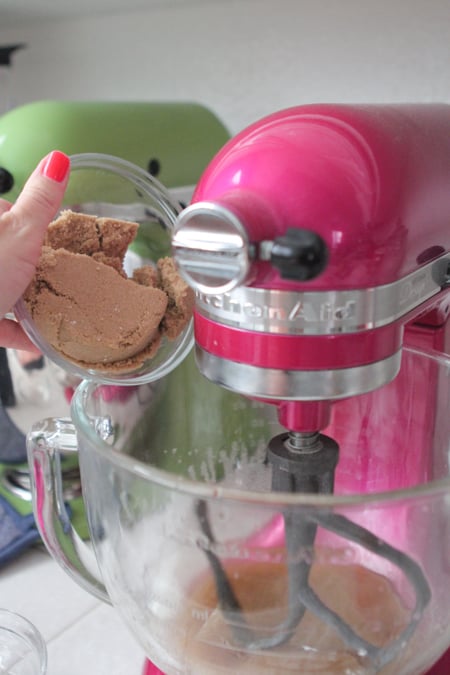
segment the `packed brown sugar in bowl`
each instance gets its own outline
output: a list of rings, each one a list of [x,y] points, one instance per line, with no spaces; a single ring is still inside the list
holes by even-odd
[[[236,634],[220,608],[214,576],[209,570],[193,584],[190,596],[171,626],[173,640],[177,635],[183,640],[180,646],[188,671],[200,675],[224,675],[238,673],[242,675],[282,674],[323,675],[367,675],[375,672],[375,668],[347,646],[333,627],[308,610],[298,625],[290,640],[270,649],[247,649],[236,642]],[[338,565],[325,562],[312,564],[309,582],[315,593],[355,632],[370,643],[379,648],[386,647],[396,639],[408,623],[408,612],[388,579],[358,564]],[[288,590],[288,570],[283,563],[255,563],[248,561],[230,561],[224,564],[226,575],[243,612],[231,620],[235,627],[242,626],[256,636],[269,638],[279,631],[287,614]],[[411,659],[418,649],[413,638],[396,659],[376,672],[382,675],[397,675]]]
[[[138,223],[77,213],[66,209],[48,228],[35,275],[24,295],[24,302],[39,334],[60,354],[81,366],[109,372],[124,373],[134,371],[156,354],[163,337],[174,339],[182,332],[192,315],[194,300],[193,292],[180,277],[171,258],[167,257],[158,260],[155,267],[148,265],[135,270],[129,279],[124,271],[124,260],[128,247],[137,235]]]

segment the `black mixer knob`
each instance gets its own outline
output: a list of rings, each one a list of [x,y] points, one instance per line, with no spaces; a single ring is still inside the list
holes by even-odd
[[[14,184],[14,179],[10,172],[0,166],[0,195],[9,192],[12,188]]]
[[[315,278],[322,272],[326,265],[328,257],[328,253],[326,245],[322,238],[316,233],[305,229],[289,228],[284,235],[274,239],[270,258],[272,265],[279,270],[281,277],[299,281],[306,281]]]

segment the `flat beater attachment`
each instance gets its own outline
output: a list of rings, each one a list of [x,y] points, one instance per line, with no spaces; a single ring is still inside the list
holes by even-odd
[[[232,631],[236,644],[248,650],[263,650],[276,648],[290,640],[307,610],[314,614],[327,625],[332,626],[353,653],[365,656],[366,662],[371,664],[373,672],[377,672],[398,655],[414,632],[430,599],[430,589],[420,566],[406,554],[387,543],[370,531],[329,507],[319,508],[306,504],[300,508],[282,508],[288,572],[288,601],[286,615],[271,634],[259,634],[250,627],[221,560],[209,546],[205,551],[214,576],[220,608]],[[409,623],[391,642],[381,647],[371,644],[356,632],[317,595],[309,583],[311,567],[314,560],[314,546],[318,528],[322,528],[361,547],[395,565],[410,583],[416,599]],[[272,490],[276,492],[304,494],[332,494],[334,489],[334,476],[339,454],[338,443],[320,432],[301,432],[287,431],[276,436],[269,441],[266,460],[272,465]],[[206,501],[199,500],[196,507],[197,517],[201,530],[211,544],[215,543]]]

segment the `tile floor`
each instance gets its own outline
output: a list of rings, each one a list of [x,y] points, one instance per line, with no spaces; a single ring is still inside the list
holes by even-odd
[[[121,619],[116,610],[91,596],[65,574],[42,547],[38,546],[30,550],[0,571],[0,606],[19,613],[26,617],[39,629],[45,640],[48,652],[48,675],[141,675],[145,659],[142,651]]]
[[[42,545],[38,545],[4,567],[0,569],[0,607],[22,614],[36,626],[44,637],[48,652],[48,675],[141,675],[145,659],[142,650],[122,621],[117,611],[91,596],[71,579],[50,556]],[[17,363],[10,357],[10,363],[18,399],[18,406],[7,411],[15,423],[25,434],[35,421],[51,416],[67,416],[70,412],[61,386],[55,386],[53,375],[46,370],[39,371],[32,376],[48,393],[42,400],[32,396],[32,381],[23,383],[17,370]],[[28,390],[21,396],[21,384]]]

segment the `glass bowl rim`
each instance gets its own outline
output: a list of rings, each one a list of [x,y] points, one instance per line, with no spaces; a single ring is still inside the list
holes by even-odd
[[[181,476],[177,476],[127,455],[122,454],[98,436],[84,411],[83,402],[100,383],[84,380],[77,388],[71,402],[71,412],[77,434],[97,453],[121,469],[154,483],[161,487],[202,499],[225,500],[258,505],[262,507],[318,507],[326,509],[337,507],[368,505],[397,502],[404,500],[411,500],[446,493],[450,496],[450,477],[431,481],[407,488],[363,494],[327,495],[314,495],[277,492],[259,492],[227,487],[214,483],[201,482]],[[450,368],[450,357],[435,351],[403,346],[404,351],[445,364]]]
[[[44,675],[46,673],[48,656],[46,644],[42,635],[36,626],[28,619],[21,614],[11,610],[0,607],[0,631],[5,631],[16,636],[26,643],[33,652],[39,659],[40,672]]]

